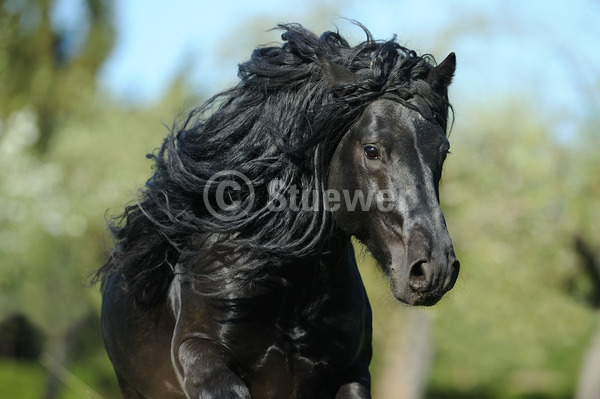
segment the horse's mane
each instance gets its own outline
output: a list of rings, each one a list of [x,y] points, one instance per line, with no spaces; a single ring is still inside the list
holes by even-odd
[[[427,101],[441,125],[446,128],[448,98],[432,91],[424,81],[435,62],[430,55],[420,56],[392,40],[376,42],[364,27],[368,40],[352,48],[338,32],[326,32],[320,37],[296,24],[278,26],[283,30],[283,45],[256,49],[249,60],[239,66],[240,82],[234,87],[215,96],[189,114],[180,126],[175,125],[158,151],[148,156],[155,161],[155,171],[142,190],[139,201],[129,206],[110,228],[117,244],[106,263],[96,273],[97,279],[119,272],[138,300],[150,305],[162,300],[172,277],[172,269],[183,252],[201,248],[202,237],[211,236],[210,251],[242,255],[248,259],[236,264],[236,274],[255,270],[268,259],[294,259],[319,255],[327,246],[333,223],[330,213],[321,208],[307,213],[285,208],[275,214],[267,208],[268,200],[267,189],[269,182],[276,180],[287,187],[294,185],[305,190],[321,192],[326,188],[329,163],[337,144],[369,103],[387,94],[405,100],[417,94]],[[254,196],[243,186],[235,194],[243,207],[252,200],[250,211],[238,220],[221,220],[208,211],[203,200],[214,198],[214,186],[207,186],[215,172],[236,171],[247,177],[254,189]],[[354,72],[356,80],[339,85],[330,85],[323,71],[323,62],[334,63]]]

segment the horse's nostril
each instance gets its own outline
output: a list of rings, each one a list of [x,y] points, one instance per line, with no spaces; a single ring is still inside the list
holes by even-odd
[[[411,277],[419,278],[425,276],[425,273],[423,267],[424,262],[419,262],[413,266],[410,273]]]
[[[409,284],[414,290],[421,291],[427,289],[428,284],[428,280],[427,276],[426,269],[428,265],[426,261],[419,261],[413,265],[410,271],[409,280]]]

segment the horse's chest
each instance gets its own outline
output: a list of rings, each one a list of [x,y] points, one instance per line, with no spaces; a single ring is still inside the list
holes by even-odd
[[[247,356],[244,361],[252,384],[256,389],[265,391],[258,397],[279,397],[279,395],[267,395],[268,392],[284,393],[283,397],[305,397],[297,392],[305,389],[317,391],[330,381],[332,376],[351,366],[367,342],[370,325],[370,312],[362,281],[344,280],[312,295],[292,290],[265,298],[263,305],[264,312],[261,322],[253,323],[243,332]]]

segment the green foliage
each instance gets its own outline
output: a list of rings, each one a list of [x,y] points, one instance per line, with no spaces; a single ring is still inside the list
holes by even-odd
[[[38,151],[44,152],[58,124],[82,102],[94,95],[96,73],[113,47],[114,39],[114,28],[110,16],[111,0],[87,0],[83,3],[86,13],[87,21],[81,21],[82,27],[80,31],[70,32],[52,20],[52,12],[57,2],[56,0],[16,0],[0,3],[0,97],[0,118],[7,118],[13,113],[26,108],[35,112],[39,130],[36,145]],[[81,31],[86,32],[82,39]],[[75,49],[73,43],[79,44]]]
[[[116,397],[116,380],[98,335],[82,332],[90,341],[84,352],[85,358],[81,359],[81,345],[75,345],[81,336],[69,337],[74,327],[91,313],[98,317],[100,299],[98,287],[88,287],[89,275],[103,263],[112,243],[106,229],[106,219],[121,212],[124,204],[134,200],[138,189],[150,175],[151,162],[144,156],[159,146],[167,132],[161,120],[170,120],[181,111],[181,105],[187,101],[174,90],[164,103],[143,111],[132,111],[98,98],[77,108],[56,133],[43,158],[39,157],[34,149],[38,133],[35,112],[28,110],[15,112],[1,125],[0,142],[0,320],[11,314],[24,314],[48,336],[45,350],[62,361],[76,377],[107,397]],[[39,366],[16,365],[26,371],[33,380],[41,379],[40,386],[29,384],[27,390],[35,386],[40,397],[47,376],[39,377]],[[0,379],[12,378],[8,363],[0,371]],[[68,388],[64,390],[62,398],[74,397]],[[0,397],[37,397],[23,394]],[[11,389],[21,386],[13,384]]]

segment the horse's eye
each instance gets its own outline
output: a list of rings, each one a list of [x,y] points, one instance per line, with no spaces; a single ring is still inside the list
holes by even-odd
[[[370,159],[379,159],[380,157],[378,150],[376,147],[370,145],[364,147],[365,155]]]

